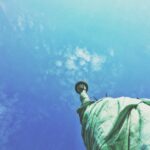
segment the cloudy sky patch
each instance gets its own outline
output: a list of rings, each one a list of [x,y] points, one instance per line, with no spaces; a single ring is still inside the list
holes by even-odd
[[[74,60],[69,58],[66,60],[66,68],[69,70],[76,70],[77,68],[77,67]]]
[[[101,55],[89,52],[86,48],[84,48],[76,47],[72,53],[68,52],[67,54],[65,53],[63,57],[63,62],[59,60],[56,61],[55,64],[57,67],[62,67],[64,63],[65,64],[65,68],[69,71],[76,71],[76,72],[80,70],[81,70],[85,71],[84,70],[88,71],[87,70],[95,72],[96,71],[100,71],[102,67],[102,66],[105,62],[106,61],[106,57]]]
[[[84,49],[77,47],[75,51],[75,53],[77,57],[82,59],[88,62],[91,60],[91,56],[87,50],[85,49]]]
[[[96,55],[94,55],[93,57],[92,55],[91,62],[92,68],[94,71],[98,71],[101,70],[102,64],[105,63],[105,57],[100,56]]]

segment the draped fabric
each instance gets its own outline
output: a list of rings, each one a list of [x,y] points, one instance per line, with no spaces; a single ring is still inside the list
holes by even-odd
[[[114,98],[108,97],[99,100],[95,102],[89,101],[87,100],[77,111],[79,114],[82,127],[82,136],[87,150],[150,150],[150,100],[146,99],[137,99],[126,97]],[[82,94],[82,99],[87,98],[86,94]]]

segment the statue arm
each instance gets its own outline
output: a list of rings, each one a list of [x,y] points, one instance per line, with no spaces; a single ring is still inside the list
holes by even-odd
[[[82,105],[85,104],[85,103],[90,101],[90,99],[86,92],[86,90],[83,90],[80,94],[80,98]]]

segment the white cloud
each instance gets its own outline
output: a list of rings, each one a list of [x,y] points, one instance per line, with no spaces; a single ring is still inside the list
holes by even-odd
[[[77,57],[73,55],[69,56],[68,57],[72,60],[77,60]]]
[[[88,62],[91,60],[91,56],[90,55],[86,49],[78,48],[77,46],[76,50],[75,55],[76,53],[76,56],[83,59]]]
[[[82,61],[81,59],[80,64],[82,66],[86,65],[86,63],[83,59]]]
[[[84,48],[85,49],[77,47],[74,52],[70,53],[70,52],[64,54],[64,56],[62,53],[62,55],[64,58],[64,62],[60,61],[61,60],[56,60],[55,64],[57,67],[61,67],[58,69],[60,70],[63,65],[64,64],[65,64],[63,68],[65,67],[66,71],[70,74],[74,73],[79,74],[80,70],[84,71],[81,73],[84,73],[88,71],[89,69],[91,72],[100,71],[101,69],[103,64],[105,63],[106,59],[104,56],[96,54],[91,53]]]
[[[101,70],[102,65],[105,61],[105,58],[101,56],[95,55],[94,57],[93,55],[91,61],[92,69],[95,71]]]
[[[68,58],[66,62],[66,68],[69,70],[76,70],[77,68],[77,67],[74,60],[73,60],[69,58]]]

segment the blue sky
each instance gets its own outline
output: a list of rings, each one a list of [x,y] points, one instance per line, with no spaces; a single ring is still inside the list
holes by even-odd
[[[79,96],[74,92],[74,84],[79,80],[86,80],[89,84],[89,96],[99,98],[104,97],[107,92],[109,96],[116,97],[125,96],[150,98],[149,87],[150,82],[149,78],[150,68],[150,11],[149,12],[150,2],[147,0],[130,0],[123,1],[119,0],[113,1],[96,0],[92,1],[82,0],[74,0],[52,1],[45,0],[41,1],[37,0],[11,0],[0,0],[0,96],[0,118],[2,123],[0,135],[4,140],[0,143],[0,147],[4,150],[28,150],[32,149],[43,150],[83,150],[84,148],[80,132],[81,129],[79,119],[75,110],[80,106]]]

